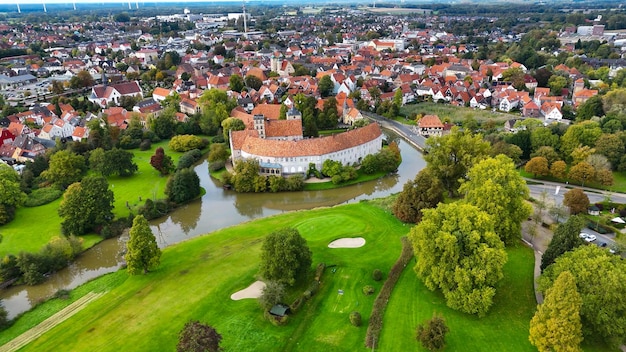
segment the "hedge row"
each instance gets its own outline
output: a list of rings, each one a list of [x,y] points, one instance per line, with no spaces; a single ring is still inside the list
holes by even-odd
[[[380,332],[382,328],[384,313],[387,304],[394,287],[399,279],[402,272],[413,257],[413,253],[412,246],[407,237],[402,237],[402,251],[400,256],[392,268],[379,294],[375,299],[367,330],[365,344],[367,348],[376,348],[376,345],[379,340]]]
[[[308,288],[290,305],[291,312],[296,312],[302,305],[305,302],[311,298],[319,291],[320,283],[321,276],[322,276],[326,267],[325,263],[320,263],[316,268],[316,272],[314,280],[310,284]]]

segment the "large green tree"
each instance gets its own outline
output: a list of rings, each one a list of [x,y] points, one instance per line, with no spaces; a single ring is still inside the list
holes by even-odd
[[[320,80],[318,85],[318,89],[322,97],[327,97],[332,94],[334,86],[334,84],[331,79],[330,75],[324,75]]]
[[[145,274],[150,270],[152,270],[159,266],[160,260],[161,252],[156,242],[156,239],[146,219],[141,215],[137,215],[134,219],[129,234],[129,239],[127,243],[127,250],[125,257],[128,273],[132,275],[141,273]]]
[[[237,74],[234,74],[230,76],[229,81],[229,88],[233,91],[237,92],[241,92],[243,90],[244,86],[244,82],[242,76]]]
[[[484,159],[470,169],[467,175],[467,181],[461,185],[459,192],[465,195],[465,202],[474,205],[492,216],[495,221],[494,229],[502,241],[508,245],[515,244],[521,237],[521,223],[532,213],[532,208],[525,202],[529,195],[529,190],[524,180],[516,170],[512,161],[502,154],[494,158]]]
[[[312,254],[305,239],[301,236],[297,229],[291,228],[284,228],[271,233],[264,240],[261,250],[261,265],[260,269],[261,275],[264,279],[286,284],[292,286],[299,280],[305,278],[307,273],[310,269],[312,262]]]
[[[503,276],[502,268],[508,258],[502,242],[494,230],[494,220],[489,214],[470,204],[456,202],[449,204],[440,203],[435,209],[423,210],[424,215],[422,221],[416,226],[412,228],[409,236],[417,257],[416,272],[430,290],[441,289],[449,307],[471,314],[485,315],[491,306],[496,291],[495,286]]]
[[[75,154],[66,150],[62,150],[55,153],[50,157],[49,168],[41,173],[43,177],[50,182],[64,188],[75,182],[80,181],[85,170],[86,170],[85,159],[83,156]]]
[[[125,150],[116,148],[105,151],[101,148],[97,148],[90,153],[89,160],[89,165],[91,169],[105,176],[116,174],[120,176],[131,176],[138,170],[138,166],[133,161],[134,154]]]
[[[621,159],[624,154],[626,150],[623,139],[617,134],[602,134],[596,142],[595,147],[596,152],[600,154],[605,156],[611,164],[612,169],[617,169]]]
[[[176,108],[172,106],[165,109],[157,116],[150,119],[150,128],[159,138],[164,139],[169,139],[175,134],[177,125],[177,121],[175,116],[176,112]]]
[[[423,157],[436,177],[440,179],[445,189],[451,197],[456,195],[460,184],[460,179],[464,177],[471,166],[489,155],[490,143],[483,140],[482,135],[478,134],[463,133],[454,128],[450,134],[440,137],[429,138],[426,142],[426,153]]]
[[[439,203],[443,201],[443,187],[440,181],[433,174],[428,167],[421,170],[416,176],[414,180],[409,180],[404,186],[402,191],[395,200],[393,207],[393,212],[395,216],[403,222],[414,223],[421,221],[424,209],[434,208]]]
[[[227,93],[225,91],[213,88],[213,89],[206,90],[198,100],[202,111],[199,123],[201,129],[204,134],[215,135],[221,127],[221,124],[223,120],[229,117],[231,110],[237,106],[237,104],[235,100],[228,97]]]
[[[583,326],[583,335],[588,336],[599,336],[611,344],[616,346],[626,341],[626,301],[623,296],[626,291],[626,263],[618,256],[610,253],[601,247],[590,245],[592,246],[581,246],[570,252],[565,253],[544,271],[539,280],[539,289],[545,293],[547,289],[551,287],[562,272],[569,271],[574,277],[577,289],[582,299],[582,304],[580,312]]]
[[[222,121],[221,124],[224,140],[225,140],[227,144],[229,140],[229,132],[232,131],[240,131],[245,129],[245,125],[243,121],[242,120],[237,118],[229,117]]]
[[[93,230],[108,223],[113,217],[112,209],[113,211],[114,194],[108,187],[108,181],[102,176],[98,176],[94,175],[85,177],[82,181],[70,185],[66,191],[58,209],[58,213],[63,219],[61,226],[63,233],[70,235],[81,235]]]
[[[195,198],[201,193],[200,182],[199,178],[193,168],[184,168],[175,172],[168,181],[165,192],[167,195],[169,200],[175,203],[181,204]]]
[[[579,344],[583,341],[582,332],[582,326],[580,312],[582,301],[581,297],[577,290],[576,283],[573,275],[568,271],[563,271],[558,276],[553,285],[547,290],[544,302],[537,307],[537,311],[531,321],[530,326],[530,342],[537,347],[540,352],[561,351],[581,351]]]
[[[0,225],[6,224],[14,218],[15,210],[25,202],[26,198],[26,194],[20,189],[20,177],[14,169],[4,163],[0,163]]]
[[[588,120],[595,116],[600,117],[604,116],[603,104],[601,96],[597,95],[590,98],[586,101],[578,106],[576,110],[576,120],[581,121]]]
[[[570,159],[571,153],[580,146],[586,146],[593,147],[602,134],[602,130],[597,122],[593,121],[584,121],[570,126],[561,138],[561,149],[563,157]]]
[[[554,234],[546,250],[542,256],[541,266],[541,270],[545,270],[550,265],[560,256],[565,253],[572,250],[585,243],[579,236],[580,233],[585,224],[585,220],[580,216],[570,216],[566,222],[558,225],[554,232]]]

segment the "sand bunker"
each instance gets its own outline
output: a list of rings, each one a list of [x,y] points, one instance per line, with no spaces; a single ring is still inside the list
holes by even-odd
[[[366,242],[364,238],[360,237],[356,237],[358,238],[343,238],[332,241],[328,246],[330,248],[358,248],[364,246]]]
[[[246,288],[232,294],[231,297],[232,300],[238,300],[250,298],[258,298],[262,295],[262,291],[266,285],[263,281],[256,281]]]

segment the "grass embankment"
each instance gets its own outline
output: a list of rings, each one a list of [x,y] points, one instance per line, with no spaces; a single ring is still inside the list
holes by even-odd
[[[533,286],[534,253],[531,249],[523,245],[507,248],[508,260],[504,268],[504,277],[498,286],[493,305],[487,316],[480,318],[448,308],[440,291],[432,292],[421,282],[414,271],[415,260],[411,261],[404,271],[400,280],[394,290],[387,308],[384,320],[384,327],[379,347],[379,351],[407,351],[411,350],[426,351],[416,340],[416,327],[437,313],[444,317],[450,330],[446,337],[447,351],[536,351],[535,347],[531,345],[528,339],[530,321],[536,310],[536,303]],[[610,351],[601,341],[585,341],[582,346],[584,351]]]
[[[448,349],[454,351],[531,351],[536,350],[528,340],[528,332],[529,324],[536,307],[533,285],[534,254],[532,250],[522,245],[507,249],[508,261],[504,269],[504,278],[498,288],[492,308],[486,317],[480,318],[453,310],[447,307],[442,294],[438,291],[433,292],[427,289],[413,270],[415,259],[407,266],[394,290],[385,315],[383,332],[379,347],[380,351],[396,351],[415,350],[418,344],[415,337],[417,325],[432,317],[434,311],[442,315],[451,330],[446,338]],[[420,346],[418,350],[427,351]]]
[[[626,193],[626,172],[613,171],[614,183],[613,185],[609,186],[600,185],[600,184],[592,182],[585,182],[584,187],[587,188],[592,188],[622,193]],[[536,176],[533,174],[526,172],[523,167],[517,169],[521,176],[527,178],[542,181],[542,180],[556,182],[564,183],[568,182],[570,186],[567,188],[573,188],[576,186],[581,186],[582,183],[568,179],[559,179],[552,176]]]
[[[50,203],[36,207],[22,207],[17,210],[15,219],[8,224],[0,226],[0,231],[3,237],[3,241],[0,245],[0,258],[10,253],[17,255],[20,251],[31,252],[37,252],[54,237],[61,235],[60,225],[62,221],[57,212],[62,197]],[[112,176],[108,178],[110,188],[114,193],[115,200],[114,205],[114,213],[116,217],[128,216],[130,210],[126,206],[126,201],[133,211],[143,204],[146,198],[165,198],[165,189],[168,177],[162,177],[150,164],[150,158],[159,146],[164,148],[166,154],[172,158],[175,166],[183,153],[174,152],[169,149],[168,145],[169,141],[163,141],[153,144],[151,149],[146,151],[132,150],[135,156],[134,161],[138,166],[138,172],[130,177]],[[89,248],[101,240],[100,236],[93,234],[83,235],[83,248]],[[141,196],[143,201],[138,201]]]
[[[107,351],[126,350],[132,340],[132,349],[138,351],[170,350],[175,348],[178,333],[188,320],[197,319],[215,327],[224,336],[223,345],[229,351],[312,350],[341,351],[363,349],[366,327],[356,328],[349,323],[348,314],[354,310],[361,311],[366,326],[375,295],[366,296],[361,292],[364,285],[372,285],[379,291],[381,283],[372,279],[372,269],[380,268],[386,275],[401,249],[400,237],[407,234],[408,228],[383,210],[367,203],[359,203],[339,207],[302,212],[295,212],[263,219],[222,230],[164,249],[160,268],[146,276],[128,277],[124,269],[85,285],[97,285],[104,280],[104,289],[109,292],[26,347],[25,351],[52,350],[62,345],[66,350],[86,351],[90,350]],[[260,249],[263,237],[275,229],[287,226],[296,227],[306,239],[313,253],[314,263],[324,262],[328,265],[336,264],[336,272],[329,268],[324,274],[320,291],[291,318],[287,326],[277,328],[265,320],[255,299],[232,301],[229,295],[252,284],[258,271]],[[328,249],[327,244],[338,237],[365,237],[365,247],[353,249]],[[35,316],[41,321],[55,312],[50,308],[44,315],[37,311],[55,304],[55,300],[40,306],[20,319],[15,326],[25,319],[31,319],[30,326],[38,323],[28,316]],[[3,340],[19,334],[14,327],[3,334]]]
[[[513,118],[520,118],[519,114],[510,114],[498,112],[493,112],[490,110],[486,110],[474,109],[466,107],[460,107],[448,104],[440,104],[429,102],[423,102],[421,103],[405,105],[400,108],[400,116],[409,117],[415,114],[431,114],[438,115],[441,120],[448,118],[453,122],[462,122],[468,118],[472,118],[479,122],[483,122],[487,120],[494,120],[501,123]],[[402,122],[402,120],[397,121]]]

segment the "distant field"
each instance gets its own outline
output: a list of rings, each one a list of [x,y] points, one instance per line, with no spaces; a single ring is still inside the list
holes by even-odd
[[[426,9],[413,8],[393,7],[373,7],[365,6],[358,9],[376,13],[404,14],[428,14],[432,13],[432,10]]]
[[[459,107],[448,104],[440,104],[428,102],[406,105],[400,108],[400,114],[407,117],[416,114],[434,114],[439,116],[443,120],[448,118],[453,122],[463,122],[466,118],[471,117],[480,122],[483,122],[487,120],[494,120],[502,124],[506,121],[513,118],[520,118],[520,114],[509,114],[497,112],[493,112],[490,110],[486,110],[474,109],[466,107]]]

